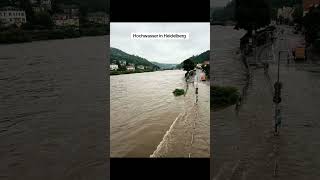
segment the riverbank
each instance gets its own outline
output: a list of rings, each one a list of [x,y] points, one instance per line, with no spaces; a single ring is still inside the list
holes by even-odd
[[[53,29],[35,30],[12,29],[9,29],[0,31],[0,44],[6,44],[21,43],[28,42],[45,40],[64,39],[75,38],[89,36],[97,36],[108,35],[109,33],[109,27],[105,26],[98,26],[94,27],[87,27],[78,29],[69,27],[70,28],[57,28]]]
[[[132,71],[110,71],[110,75],[117,75],[128,74],[141,73],[150,72],[154,72],[156,71],[148,70],[136,70]]]

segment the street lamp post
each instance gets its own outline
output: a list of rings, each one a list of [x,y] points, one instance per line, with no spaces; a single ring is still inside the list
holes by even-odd
[[[277,76],[277,80],[274,85],[275,92],[274,93],[273,101],[275,104],[275,134],[279,133],[278,132],[278,126],[282,125],[281,124],[281,111],[279,105],[279,104],[281,101],[281,93],[282,83],[280,81],[280,63],[281,53],[286,52],[288,51],[279,51],[278,58]]]

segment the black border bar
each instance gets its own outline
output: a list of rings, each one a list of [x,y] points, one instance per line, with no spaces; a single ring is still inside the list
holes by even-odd
[[[152,0],[111,0],[110,5],[110,21],[113,22],[210,22],[210,0],[193,1],[179,0],[160,0],[156,1]]]

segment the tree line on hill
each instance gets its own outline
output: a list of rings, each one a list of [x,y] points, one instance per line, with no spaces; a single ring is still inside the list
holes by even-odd
[[[148,67],[153,70],[161,69],[160,68],[160,67],[152,63],[146,59],[138,56],[136,55],[132,55],[125,52],[119,49],[111,47],[110,50],[111,58],[110,56],[111,62],[115,62],[118,63],[121,61],[126,61],[127,64],[144,65],[142,66]]]
[[[135,55],[129,54],[119,49],[112,47],[110,49],[111,58],[110,56],[111,63],[117,64],[120,68],[120,61],[126,61],[126,64],[142,65],[146,67],[148,67],[153,70],[168,69],[183,69],[183,63],[187,61],[191,61],[192,63],[193,70],[195,66],[195,65],[201,63],[205,61],[209,61],[210,59],[210,52],[209,50],[202,53],[201,54],[192,56],[181,63],[177,65],[175,64],[165,64],[152,61],[152,62],[142,57]],[[209,74],[209,66],[206,66],[208,71]],[[124,70],[126,69],[121,69]]]

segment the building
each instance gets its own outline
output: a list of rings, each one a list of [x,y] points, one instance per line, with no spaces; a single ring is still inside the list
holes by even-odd
[[[315,7],[319,6],[320,2],[320,0],[303,0],[303,16],[305,16],[309,11],[311,7]]]
[[[63,5],[59,5],[59,9],[61,9],[62,10],[64,14],[66,14],[70,16],[79,16],[79,7],[76,5],[69,5],[61,4]]]
[[[70,26],[74,26],[79,27],[79,17],[77,16],[70,16],[67,14],[62,13],[58,13],[53,15],[53,21],[56,26],[65,27]]]
[[[138,65],[137,68],[137,69],[144,70],[146,68],[142,65]]]
[[[205,65],[209,65],[210,63],[210,61],[204,61],[203,64]]]
[[[119,68],[117,64],[110,64],[110,70],[118,70],[118,68]]]
[[[293,21],[293,14],[295,10],[295,8],[291,7],[281,7],[283,8],[279,8],[277,12],[277,18],[279,19],[283,18],[281,19],[291,22]]]
[[[47,11],[52,9],[52,7],[51,0],[31,0],[30,2],[32,6],[33,11],[36,12]]]
[[[47,10],[43,7],[41,6],[32,6],[33,12],[37,13],[42,12]]]
[[[135,69],[135,67],[130,65],[125,67],[127,68],[126,69],[129,71],[134,71]]]
[[[62,27],[70,26],[74,26],[79,27],[79,10],[78,6],[74,5],[67,5],[61,4],[60,6],[59,4],[59,9],[63,12],[61,13],[57,13],[53,15],[53,20],[55,25],[58,26],[64,26]]]
[[[99,24],[108,24],[109,22],[109,18],[107,14],[108,13],[102,12],[96,12],[92,13],[89,13],[87,16],[87,20],[92,23]]]
[[[126,61],[124,60],[120,60],[119,62],[121,66],[126,66]]]
[[[201,62],[200,64],[199,62],[196,66],[196,68],[201,68],[202,66]]]
[[[0,22],[5,26],[15,25],[19,27],[23,24],[27,22],[26,19],[26,15],[25,11],[18,8],[7,6],[9,7],[4,7],[0,9]]]
[[[52,5],[51,0],[40,0],[41,7],[42,6],[46,8],[46,9],[51,10],[52,9]]]

